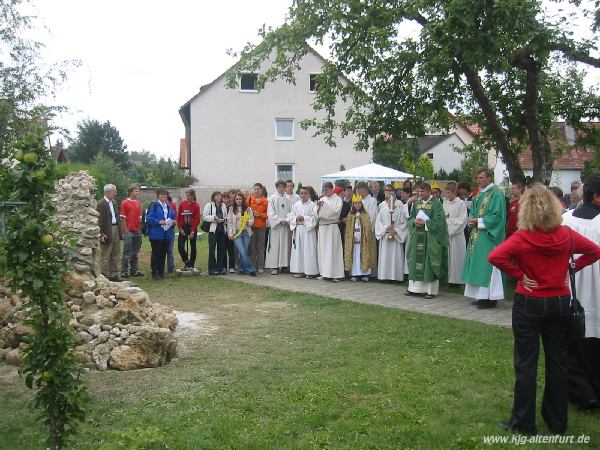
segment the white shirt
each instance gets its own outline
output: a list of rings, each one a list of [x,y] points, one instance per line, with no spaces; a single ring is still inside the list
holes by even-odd
[[[114,226],[117,223],[116,218],[113,202],[110,200],[105,196],[104,197],[105,201],[108,203],[111,214],[111,222]]]

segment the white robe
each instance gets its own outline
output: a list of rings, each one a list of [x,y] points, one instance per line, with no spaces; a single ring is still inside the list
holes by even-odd
[[[403,204],[398,200],[396,200],[391,210],[387,202],[380,203],[375,226],[375,234],[379,244],[378,271],[378,279],[383,280],[388,280],[403,281],[404,277],[405,257],[403,244],[406,240],[407,234],[407,211]],[[391,223],[393,219],[396,234],[393,239],[389,239],[387,228]]]
[[[368,214],[371,220],[371,228],[374,232],[376,218],[379,211],[378,204],[376,198],[369,195],[362,200],[363,206],[365,210]]]
[[[290,246],[290,229],[288,224],[281,223],[282,220],[288,220],[291,212],[291,206],[290,199],[287,194],[281,195],[275,193],[269,199],[267,213],[270,226],[270,231],[265,262],[265,268],[272,269],[277,269],[289,266]]]
[[[586,328],[586,337],[593,337],[600,338],[600,260],[586,267],[579,271],[575,274],[576,290],[578,299],[585,310]],[[563,214],[563,224],[569,227],[597,244],[600,244],[600,214],[592,219],[585,219],[572,216],[574,210],[570,210]]]
[[[318,218],[319,223],[318,234],[318,264],[321,276],[328,278],[344,278],[343,247],[340,232],[337,225],[343,202],[341,198],[334,194],[330,197],[323,197],[319,200],[324,202],[320,208],[315,208],[315,214]]]
[[[446,217],[449,237],[448,260],[448,282],[452,284],[465,284],[462,278],[462,274],[466,252],[466,247],[464,229],[468,221],[467,208],[465,202],[457,197],[454,201],[447,200],[443,202],[443,206]]]
[[[298,200],[292,207],[292,211],[290,215],[290,229],[293,235],[290,265],[290,271],[294,273],[310,275],[319,275],[317,247],[317,234],[316,227],[317,221],[314,212],[316,205],[309,199],[305,204]],[[298,222],[297,217],[301,215],[305,218],[303,222]]]

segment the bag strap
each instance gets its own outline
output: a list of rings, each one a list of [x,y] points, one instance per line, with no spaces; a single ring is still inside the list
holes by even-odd
[[[575,268],[574,251],[572,231],[569,226],[565,226],[569,232],[570,240],[570,256],[569,269],[569,273],[571,288],[571,302],[570,300],[571,306],[577,299],[575,279]]]

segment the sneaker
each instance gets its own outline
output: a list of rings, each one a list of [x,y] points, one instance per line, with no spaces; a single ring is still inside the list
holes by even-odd
[[[125,279],[130,277],[129,276],[126,272],[122,272],[124,273],[121,273],[121,278]]]
[[[234,273],[237,271],[233,268],[229,268],[229,273]]]
[[[364,282],[369,282],[369,277],[363,277],[362,280]]]
[[[264,270],[262,269],[258,269],[258,273],[260,274],[264,273]]]
[[[336,278],[334,278],[333,277],[332,282],[336,283],[340,282],[340,279]]]
[[[130,276],[135,277],[139,277],[144,276],[144,273],[143,273],[139,271],[135,271],[130,274]]]
[[[305,276],[302,274],[297,274],[299,273],[295,274],[294,273],[294,278],[302,278]]]
[[[276,275],[278,274],[278,270],[277,269],[273,269],[271,272],[271,275]]]
[[[304,278],[309,279],[313,279],[317,278],[313,275],[306,275],[306,277]]]
[[[355,282],[357,281],[357,278],[356,277],[352,277],[351,276],[350,281]]]
[[[226,270],[222,270],[220,273],[220,275],[226,275],[227,273],[227,271]]]
[[[316,276],[317,280],[322,280],[325,278],[322,276],[317,276],[317,278]]]

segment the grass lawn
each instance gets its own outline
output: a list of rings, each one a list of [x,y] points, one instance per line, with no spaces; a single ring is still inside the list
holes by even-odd
[[[151,282],[147,276],[139,282],[155,301],[179,310],[203,314],[206,328],[180,337],[179,357],[166,367],[128,372],[88,373],[91,396],[87,421],[70,441],[70,448],[85,449],[147,448],[152,449],[310,449],[314,448],[391,449],[445,449],[506,448],[484,444],[484,435],[503,435],[496,422],[509,416],[512,400],[512,339],[511,330],[476,323],[263,288],[230,281],[225,277],[168,278],[162,282]],[[25,404],[32,396],[12,368],[0,364],[0,449],[43,449],[43,430]],[[599,417],[571,409],[568,434],[591,436],[590,448],[600,448]],[[206,268],[205,240],[200,249],[201,268]],[[541,433],[549,433],[540,416],[537,423]],[[548,448],[531,444],[519,448]]]

